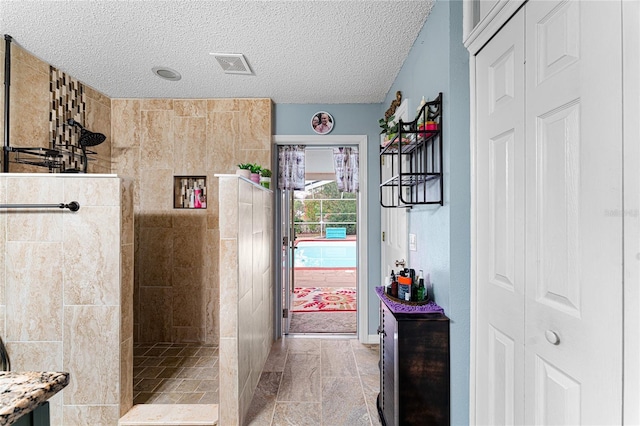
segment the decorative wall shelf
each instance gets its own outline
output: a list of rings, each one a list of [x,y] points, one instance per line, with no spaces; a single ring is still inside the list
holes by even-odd
[[[415,205],[432,204],[443,204],[442,141],[442,92],[436,99],[425,103],[419,111],[414,121],[406,123],[399,120],[397,136],[383,144],[380,149],[380,200],[382,207],[411,207]],[[383,170],[388,167],[391,173],[385,176]]]

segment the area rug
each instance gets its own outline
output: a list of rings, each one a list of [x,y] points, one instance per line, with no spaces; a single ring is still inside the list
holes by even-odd
[[[292,313],[289,334],[300,334],[329,333],[333,334],[344,333],[356,333],[357,329],[356,323],[357,319],[357,312],[353,311],[337,312],[324,312],[319,311],[315,312],[296,312]]]
[[[347,287],[299,287],[294,289],[294,296],[292,312],[311,312],[356,311],[356,293],[355,288]]]

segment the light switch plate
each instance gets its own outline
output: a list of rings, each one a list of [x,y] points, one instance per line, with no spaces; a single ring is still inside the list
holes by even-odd
[[[417,249],[417,238],[415,234],[409,234],[409,250],[412,251],[416,251]]]

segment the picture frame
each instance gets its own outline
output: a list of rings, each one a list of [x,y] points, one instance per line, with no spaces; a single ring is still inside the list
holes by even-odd
[[[311,127],[316,134],[324,135],[330,133],[333,129],[335,125],[335,121],[332,115],[325,111],[318,111],[312,115],[310,122]]]

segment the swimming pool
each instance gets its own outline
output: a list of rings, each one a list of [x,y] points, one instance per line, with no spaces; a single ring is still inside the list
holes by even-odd
[[[296,244],[297,250],[295,250],[294,267],[356,267],[356,241],[326,241],[300,241]]]

